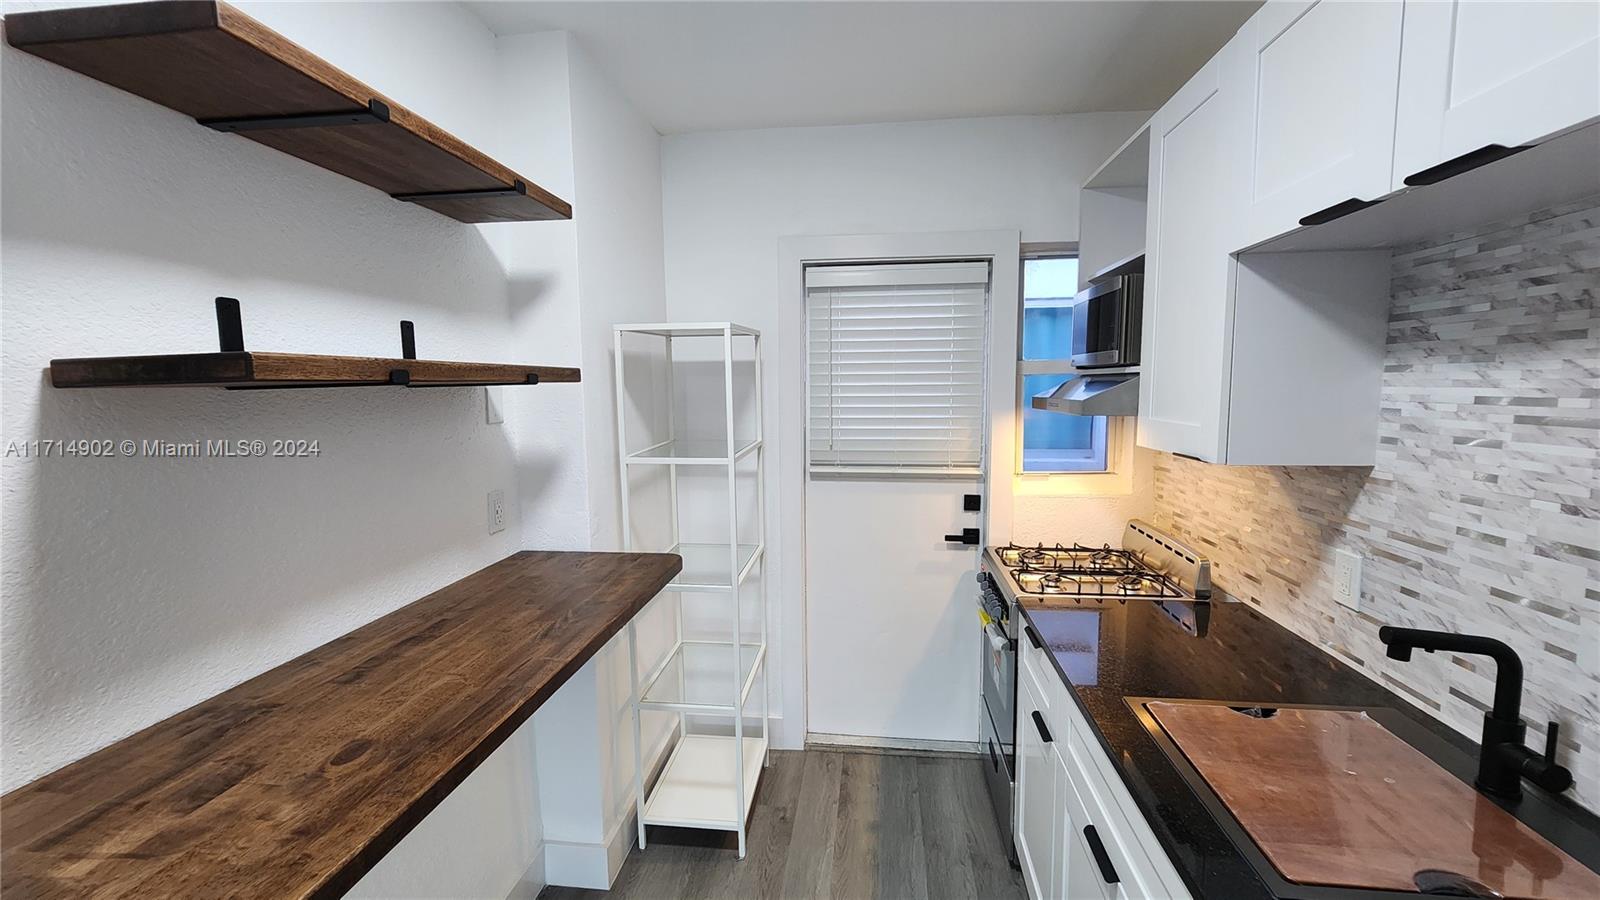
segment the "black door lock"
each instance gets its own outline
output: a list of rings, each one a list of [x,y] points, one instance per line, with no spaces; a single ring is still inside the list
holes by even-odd
[[[966,544],[967,545],[976,545],[980,543],[980,532],[978,528],[964,528],[960,534],[948,534],[943,537],[946,542]]]

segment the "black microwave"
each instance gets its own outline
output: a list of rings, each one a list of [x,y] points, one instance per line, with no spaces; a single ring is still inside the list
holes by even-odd
[[[1076,295],[1073,307],[1071,360],[1075,368],[1129,367],[1139,365],[1140,355],[1144,276],[1140,271],[1097,278],[1090,287]]]

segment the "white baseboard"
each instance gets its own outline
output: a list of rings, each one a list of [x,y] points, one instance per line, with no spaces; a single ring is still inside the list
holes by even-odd
[[[615,825],[602,843],[546,842],[544,874],[547,884],[597,890],[610,890],[637,839],[637,819],[632,809]]]
[[[976,741],[956,741],[871,737],[867,736],[809,733],[806,737],[806,746],[824,748],[861,748],[917,751],[977,755],[980,749]]]
[[[546,884],[599,890],[608,890],[611,883],[607,848],[604,844],[551,841],[546,841],[544,849],[544,875]]]
[[[637,815],[630,782],[627,787],[629,802],[626,811],[611,828],[600,843],[549,841],[544,844],[544,878],[545,884],[599,890],[609,890],[637,840]],[[645,769],[653,776],[664,765],[677,731],[676,726],[665,733],[645,756]]]
[[[535,900],[546,885],[545,878],[546,864],[544,846],[542,842],[532,862],[519,879],[512,891],[508,893],[506,900]]]

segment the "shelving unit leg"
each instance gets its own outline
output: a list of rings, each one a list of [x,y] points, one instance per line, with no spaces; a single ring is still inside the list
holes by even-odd
[[[646,846],[645,810],[646,806],[643,783],[643,760],[641,710],[638,702],[637,653],[636,625],[631,620],[627,627],[628,660],[631,677],[630,681],[629,704],[631,710],[632,718],[635,771],[634,784],[637,808],[636,816],[639,848],[643,850]]]

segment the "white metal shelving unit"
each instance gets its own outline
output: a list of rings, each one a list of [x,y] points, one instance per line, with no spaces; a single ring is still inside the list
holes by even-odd
[[[666,590],[679,592],[673,647],[649,673],[639,675],[636,625],[628,624],[628,639],[639,847],[646,846],[646,825],[737,831],[739,858],[746,856],[746,825],[760,775],[766,763],[770,730],[770,681],[766,676],[768,621],[765,575],[759,575],[757,638],[745,637],[740,590],[762,563],[765,550],[765,509],[761,348],[759,331],[732,323],[656,324],[615,325],[614,332],[622,524],[625,548],[632,550],[629,471],[636,466],[666,466],[673,552],[683,556],[684,568]],[[675,394],[673,342],[685,338],[721,340],[726,440],[686,440],[678,437],[673,409]],[[668,439],[636,451],[628,451],[623,337],[632,334],[664,339],[669,404],[667,426]],[[717,543],[682,541],[679,512],[679,467],[726,467],[729,540]],[[692,640],[685,637],[682,593],[730,593],[732,614],[725,640]],[[678,739],[654,787],[645,792],[641,717],[647,710],[678,713]],[[735,434],[735,340],[750,338],[754,354],[754,436],[741,438]],[[757,518],[755,543],[740,543],[737,464],[754,455]],[[690,733],[690,716],[730,719],[732,735]],[[759,679],[760,736],[746,736],[747,705]],[[690,670],[716,669],[712,682],[689,677]]]

